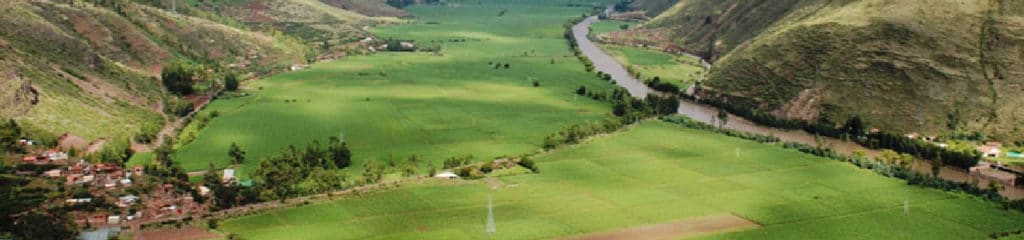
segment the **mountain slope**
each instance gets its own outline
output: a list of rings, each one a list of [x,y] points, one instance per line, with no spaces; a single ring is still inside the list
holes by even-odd
[[[718,96],[732,104],[790,119],[840,123],[853,116],[865,117],[874,126],[885,130],[950,135],[956,128],[958,133],[979,132],[998,140],[1020,140],[1024,134],[1024,112],[1017,110],[1024,98],[1020,85],[1024,70],[1021,59],[1024,42],[1024,3],[1010,0],[948,0],[926,1],[848,0],[722,1],[698,0],[682,0],[649,23],[645,28],[666,32],[684,49],[717,60],[710,78],[705,84],[707,96]]]
[[[159,70],[170,61],[181,60],[204,64],[209,70],[200,78],[209,81],[222,71],[250,72],[258,74],[284,70],[290,64],[303,62],[316,52],[295,38],[249,31],[237,26],[227,25],[232,19],[212,19],[173,13],[156,7],[126,1],[78,2],[71,6],[63,2],[17,0],[0,2],[0,90],[0,118],[14,118],[40,138],[50,138],[66,132],[89,139],[129,137],[143,131],[154,132],[163,126],[162,107],[167,100],[177,98],[167,94],[159,82]],[[234,70],[218,68],[227,65],[242,67]],[[353,19],[364,18],[359,15],[352,15]]]

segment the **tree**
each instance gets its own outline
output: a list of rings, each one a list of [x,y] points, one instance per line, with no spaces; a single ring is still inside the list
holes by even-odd
[[[325,152],[321,151],[320,145],[318,140],[314,140],[313,143],[307,145],[305,153],[302,155],[302,159],[305,166],[309,168],[322,167],[326,161]]]
[[[345,168],[351,165],[351,159],[352,155],[345,142],[341,142],[339,138],[331,137],[329,140],[329,144],[328,148],[329,158],[338,169]]]
[[[234,91],[238,90],[239,85],[239,81],[238,80],[237,75],[232,73],[227,75],[224,80],[225,84],[225,89],[229,91]]]
[[[167,90],[178,95],[186,95],[191,94],[195,91],[192,86],[195,80],[195,71],[189,66],[180,62],[174,62],[164,67],[161,72],[161,81]]]
[[[5,123],[0,124],[0,148],[10,151],[18,150],[18,141],[22,136],[22,130],[15,120],[10,119]]]
[[[586,90],[585,86],[581,86],[577,89],[576,93],[577,95],[581,95],[581,96],[586,94],[587,90]]]
[[[168,167],[172,165],[171,155],[173,151],[171,147],[170,141],[165,141],[163,144],[154,150],[154,159],[158,164],[159,166]]]
[[[212,189],[213,189],[219,186],[221,182],[221,177],[218,173],[213,163],[210,163],[208,169],[203,175],[203,184],[208,187]]]
[[[719,128],[723,128],[727,123],[729,119],[729,116],[727,112],[723,109],[719,109],[717,116],[719,120],[720,125]]]
[[[858,116],[848,119],[842,128],[843,131],[848,134],[855,137],[859,137],[864,135],[866,126],[862,119]]]
[[[230,146],[228,154],[231,159],[233,164],[243,164],[245,160],[245,156],[246,152],[242,151],[238,145],[234,142],[232,142],[231,146]]]

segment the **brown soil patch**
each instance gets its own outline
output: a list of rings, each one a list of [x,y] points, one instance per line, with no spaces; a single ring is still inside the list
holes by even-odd
[[[220,238],[221,236],[196,227],[183,227],[180,229],[166,229],[146,230],[134,235],[136,240],[144,240],[183,239],[211,239]]]
[[[58,138],[58,148],[64,151],[69,151],[67,150],[74,149],[83,150],[88,147],[88,142],[84,139],[78,136],[73,135],[66,133]]]
[[[715,233],[751,229],[761,227],[758,224],[743,218],[730,214],[723,214],[721,215],[716,215],[692,218],[676,222],[636,227],[609,232],[590,234],[568,238],[570,240],[614,240],[627,239],[631,240],[646,239],[652,240],[659,239],[677,239]]]

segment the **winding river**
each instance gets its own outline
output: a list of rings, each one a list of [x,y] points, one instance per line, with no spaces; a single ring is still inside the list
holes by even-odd
[[[643,99],[649,94],[656,92],[634,77],[618,62],[589,39],[590,26],[599,21],[598,16],[590,16],[572,27],[572,31],[580,50],[593,64],[596,70],[609,74],[616,84],[626,89],[634,97]],[[801,130],[788,130],[763,126],[741,117],[730,114],[724,128],[765,135],[773,135],[784,141],[801,143],[813,146],[818,145],[818,140],[825,146],[845,154],[851,154],[857,151],[863,151],[869,156],[878,156],[880,151],[869,149],[852,142],[826,137],[817,137]],[[686,100],[681,98],[677,113],[708,124],[716,125],[718,109]],[[961,170],[950,167],[944,167],[939,175],[945,179],[963,182],[977,180],[984,186],[988,184],[987,180],[975,177]],[[1000,194],[1013,199],[1024,199],[1024,189],[1011,187],[1007,187]],[[930,173],[931,165],[926,161],[916,161],[912,166],[917,172]]]

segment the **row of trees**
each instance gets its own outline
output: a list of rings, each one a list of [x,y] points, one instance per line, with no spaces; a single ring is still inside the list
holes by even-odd
[[[875,132],[869,133],[867,123],[859,117],[848,118],[843,124],[837,124],[825,116],[814,122],[810,122],[801,120],[780,118],[770,113],[757,110],[755,101],[747,98],[735,96],[729,97],[716,97],[702,98],[698,102],[718,107],[763,125],[774,127],[792,129],[801,129],[812,134],[829,137],[854,140],[859,144],[872,149],[891,149],[901,153],[905,153],[940,164],[945,164],[965,169],[975,165],[979,162],[982,154],[971,148],[943,148],[928,142],[909,138],[901,135],[884,132]]]
[[[906,153],[924,159],[932,160],[934,165],[948,165],[957,167],[963,169],[967,169],[976,165],[980,161],[981,153],[974,149],[969,147],[957,146],[952,146],[945,148],[940,147],[934,144],[915,139],[908,138],[904,136],[882,132],[878,132],[869,134],[858,142],[867,147],[875,149],[891,149],[902,153]]]

